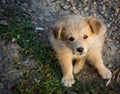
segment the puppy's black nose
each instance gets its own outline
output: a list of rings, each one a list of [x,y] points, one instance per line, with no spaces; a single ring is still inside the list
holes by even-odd
[[[77,47],[77,51],[81,53],[82,51],[83,53],[84,48],[83,47],[79,47],[78,49]]]

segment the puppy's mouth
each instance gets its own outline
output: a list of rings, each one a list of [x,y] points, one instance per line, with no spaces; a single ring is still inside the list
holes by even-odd
[[[85,56],[85,55],[84,51],[83,53],[77,53],[73,52],[73,55]]]

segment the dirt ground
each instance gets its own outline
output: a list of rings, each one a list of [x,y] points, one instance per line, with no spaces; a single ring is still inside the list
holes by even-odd
[[[54,22],[63,16],[71,14],[80,14],[83,16],[95,16],[99,17],[104,20],[105,23],[108,29],[107,32],[106,36],[104,49],[103,52],[103,56],[104,62],[106,65],[106,66],[110,68],[113,74],[113,78],[110,80],[102,80],[98,74],[97,73],[95,69],[90,67],[92,65],[86,64],[86,65],[79,75],[77,75],[77,80],[80,80],[86,83],[91,83],[96,84],[96,86],[100,84],[107,84],[108,82],[108,86],[112,89],[114,89],[120,94],[120,28],[120,1],[118,0],[102,0],[104,1],[98,0],[19,0],[19,2],[18,2],[14,0],[10,0],[10,2],[9,2],[6,0],[2,0],[0,3],[0,25],[5,25],[7,24],[6,19],[8,19],[1,14],[5,11],[8,11],[4,9],[11,4],[15,7],[19,6],[18,5],[32,18],[32,22],[35,26],[35,32],[39,32],[39,37],[37,38],[49,44],[48,38],[51,25],[55,23]],[[8,72],[7,70],[11,70],[9,72],[14,73],[13,75],[16,75],[16,78],[11,80],[13,80],[18,79],[21,74],[22,76],[22,73],[18,71],[18,74],[15,74],[14,71],[13,69],[9,69],[8,64],[7,66],[4,60],[3,62],[3,55],[5,55],[3,51],[4,46],[5,46],[7,50],[7,53],[6,53],[10,58],[17,57],[18,54],[17,53],[15,49],[17,49],[19,48],[18,44],[16,47],[16,44],[11,44],[6,47],[5,45],[4,44],[4,40],[0,40],[0,78],[2,79],[0,83],[0,87],[3,88],[5,87],[1,84],[5,83],[5,82],[2,77],[4,71],[4,75],[11,76],[13,76],[12,75],[8,75]],[[30,60],[30,66],[36,67],[35,66],[35,64],[33,60]],[[27,61],[24,61],[23,66],[25,65]],[[7,81],[7,76],[6,79]],[[10,84],[12,83],[7,83]]]
[[[47,39],[44,37],[47,37],[49,32],[49,29],[51,25],[52,22],[53,24],[56,20],[65,15],[74,14],[80,14],[83,16],[96,16],[101,18],[102,19],[103,19],[107,26],[108,30],[106,35],[106,39],[104,48],[103,55],[104,63],[111,69],[113,73],[117,70],[120,72],[120,29],[119,31],[120,25],[120,5],[119,7],[120,3],[118,0],[114,1],[114,0],[107,1],[109,0],[105,0],[101,2],[99,0],[93,1],[95,0],[88,1],[90,0],[60,0],[44,0],[40,2],[36,0],[35,0],[31,2],[31,8],[34,12],[32,15],[33,20],[32,20],[36,27],[44,28],[46,31],[43,37],[43,38],[42,37],[43,33],[41,31],[41,39],[45,39]],[[91,81],[96,83],[95,79],[97,78],[99,79],[94,72],[96,71],[93,69],[85,68],[83,72],[78,76],[78,79],[80,79],[86,82],[86,77],[88,81],[87,82]],[[118,79],[119,79],[120,79],[120,77],[119,73],[116,75],[117,74],[113,75],[119,77]],[[119,80],[117,81],[119,82],[116,82],[119,86],[120,84]],[[113,81],[110,83],[114,82],[115,81]],[[115,85],[116,87],[116,84],[114,83]]]

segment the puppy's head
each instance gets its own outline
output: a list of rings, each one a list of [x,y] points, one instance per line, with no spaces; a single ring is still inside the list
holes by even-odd
[[[90,49],[94,48],[94,47],[96,43],[94,42],[98,40],[99,36],[100,33],[104,33],[101,29],[104,24],[99,20],[92,17],[85,18],[81,18],[77,16],[71,16],[69,17],[67,19],[67,17],[63,20],[57,23],[54,27],[52,31],[52,33],[55,39],[61,41],[65,44],[65,46],[71,50],[73,54],[81,56],[85,56]]]

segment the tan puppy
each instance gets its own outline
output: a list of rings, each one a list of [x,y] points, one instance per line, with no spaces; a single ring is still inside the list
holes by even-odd
[[[102,48],[104,41],[104,35],[106,31],[106,27],[103,22],[99,19],[94,17],[82,17],[79,15],[70,15],[72,16],[67,16],[62,19],[55,24],[50,35],[50,41],[55,51],[60,62],[61,67],[63,72],[63,77],[61,82],[62,82],[64,86],[71,87],[74,82],[73,72],[75,74],[79,72],[84,66],[86,59],[89,59],[94,66],[97,70],[100,75],[105,79],[110,79],[112,76],[112,74],[110,70],[106,68],[104,64],[103,65],[102,55],[101,50],[102,52]],[[73,68],[72,61],[74,59],[76,59],[76,63]]]

